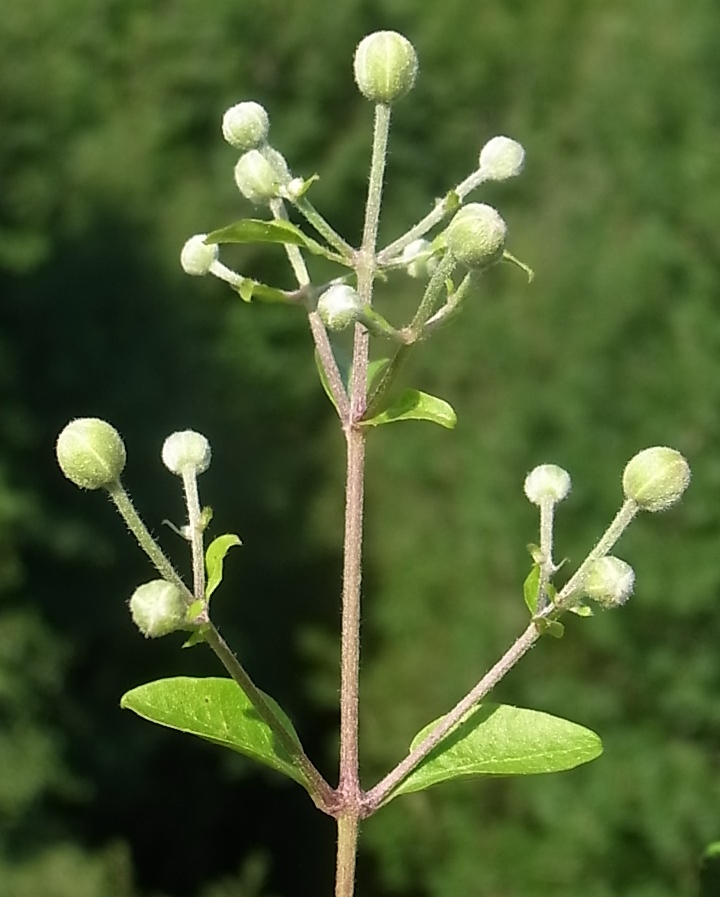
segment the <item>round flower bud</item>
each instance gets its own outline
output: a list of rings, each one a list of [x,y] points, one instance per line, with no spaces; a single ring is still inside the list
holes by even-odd
[[[219,248],[217,244],[208,244],[204,242],[208,234],[197,234],[188,239],[182,248],[180,259],[183,270],[188,274],[195,276],[202,276],[207,274],[219,255]]]
[[[524,485],[524,490],[527,497],[533,504],[539,505],[548,500],[554,504],[561,501],[569,494],[571,487],[570,475],[562,468],[553,464],[544,464],[536,467],[527,475]]]
[[[653,512],[667,509],[679,501],[689,484],[691,473],[688,463],[681,453],[671,448],[659,446],[646,449],[634,456],[626,466],[623,476],[623,487],[626,498],[634,501],[641,509]]]
[[[469,268],[480,269],[488,267],[502,258],[507,232],[507,225],[497,211],[489,205],[478,203],[470,203],[459,210],[446,229],[445,237],[448,250],[457,261]]]
[[[292,179],[286,161],[280,153],[269,147],[265,147],[262,151],[255,149],[249,151],[242,155],[235,166],[234,177],[239,190],[247,199],[256,204],[265,203],[280,196],[281,188]]]
[[[354,72],[356,84],[364,97],[376,103],[389,104],[398,99],[410,91],[414,84],[418,68],[417,56],[413,45],[401,34],[391,31],[380,31],[366,36],[357,47],[354,59]]]
[[[363,307],[361,299],[356,290],[346,284],[335,284],[327,289],[319,298],[317,306],[317,311],[321,319],[327,328],[334,331],[341,330],[345,328],[356,321]]]
[[[206,437],[199,433],[191,430],[174,432],[165,441],[162,448],[162,460],[166,467],[173,473],[181,476],[184,472],[189,470],[197,475],[207,470],[211,461],[211,447]]]
[[[266,110],[258,103],[249,101],[237,104],[229,108],[224,114],[222,122],[222,131],[224,139],[232,146],[244,152],[259,147],[266,142],[269,130],[269,120]]]
[[[488,141],[482,149],[479,158],[479,167],[487,180],[501,181],[517,175],[522,171],[525,155],[524,149],[519,142],[503,136],[497,136]]]
[[[583,581],[583,590],[584,596],[607,607],[623,605],[634,591],[635,575],[633,568],[628,564],[615,556],[606,556],[592,562]]]
[[[402,253],[402,259],[406,266],[407,273],[412,277],[416,279],[427,279],[434,271],[437,267],[439,259],[431,254],[431,244],[428,240],[420,238],[413,241],[406,246]]]
[[[159,578],[139,586],[132,595],[129,604],[133,621],[146,638],[155,638],[167,635],[184,627],[186,622],[187,605],[182,591],[175,585]]]
[[[119,433],[108,423],[98,418],[85,418],[72,421],[63,429],[58,438],[56,446],[57,460],[64,475],[79,488],[96,489],[110,486],[118,481],[126,462],[126,453],[123,441]]]

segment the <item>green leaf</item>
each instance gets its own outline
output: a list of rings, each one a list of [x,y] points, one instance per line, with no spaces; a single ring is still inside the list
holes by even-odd
[[[183,644],[181,648],[189,648],[202,643],[206,642],[206,633],[209,628],[209,624],[203,624],[194,631]]]
[[[367,369],[367,389],[370,390],[376,381],[384,372],[390,363],[390,358],[381,358],[369,362]]]
[[[320,179],[319,175],[316,173],[304,180],[299,189],[293,191],[292,200],[293,202],[305,196],[311,185]]]
[[[541,712],[506,705],[487,703],[473,709],[465,718],[392,793],[391,797],[422,790],[442,782],[466,776],[483,775],[525,775],[565,771],[595,759],[602,753],[602,741],[594,732],[575,723]],[[436,720],[418,733],[411,745],[411,750],[418,746],[441,720]]]
[[[532,616],[534,616],[537,612],[539,597],[540,569],[539,564],[535,563],[532,567],[530,572],[524,582],[523,587],[523,592],[524,600]]]
[[[208,547],[205,554],[205,563],[207,574],[207,583],[205,596],[208,601],[215,590],[222,580],[224,558],[231,547],[242,544],[238,536],[234,534],[224,534],[215,538]]]
[[[577,604],[572,606],[567,607],[567,610],[581,617],[588,617],[593,616],[593,611],[591,607],[582,603]]]
[[[216,230],[207,235],[204,242],[208,244],[239,243],[243,244],[254,243],[280,244],[301,246],[316,255],[322,256],[334,261],[338,261],[338,255],[328,248],[319,243],[304,233],[300,228],[288,221],[282,220],[242,219],[227,226]]]
[[[328,382],[325,370],[320,360],[319,353],[315,349],[314,358],[316,367],[322,387],[328,397],[337,411],[337,406]],[[347,393],[348,389],[349,362],[345,359],[341,353],[333,348],[336,362],[338,365],[342,381]]]
[[[205,740],[240,753],[289,777],[307,788],[306,778],[269,727],[260,717],[243,690],[232,679],[176,677],[151,682],[128,691],[121,699],[120,706],[124,709],[129,709],[146,719],[161,725],[197,736]],[[300,741],[289,719],[278,705],[269,696],[264,696],[279,717],[286,731],[299,746]]]
[[[700,872],[700,885],[698,897],[716,897],[720,892],[720,842],[714,842],[708,846],[704,853],[701,863]]]
[[[457,421],[456,413],[450,404],[439,398],[413,389],[409,389],[404,391],[384,410],[370,419],[361,421],[364,426],[377,426],[403,420],[427,420],[438,424],[448,429],[453,429]]]

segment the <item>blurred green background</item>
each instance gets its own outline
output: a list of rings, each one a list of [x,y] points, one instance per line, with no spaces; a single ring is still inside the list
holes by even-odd
[[[566,639],[544,641],[498,689],[497,698],[568,717],[601,732],[604,758],[568,774],[513,780],[472,781],[402,798],[365,824],[358,897],[690,897],[703,847],[720,836],[720,269],[720,54],[720,11],[715,0],[448,0],[435,4],[396,0],[5,0],[0,32],[0,897],[273,897],[331,894],[334,830],[297,787],[209,746],[142,722],[117,707],[122,692],[155,676],[218,672],[203,648],[180,653],[179,640],[145,643],[131,625],[124,601],[152,572],[107,502],[72,488],[55,469],[53,439],[72,416],[105,416],[122,431],[130,451],[126,482],[147,522],[185,570],[187,551],[162,521],[182,522],[181,491],[159,461],[161,441],[174,429],[199,428],[214,444],[214,464],[200,482],[219,531],[237,531],[243,539],[216,604],[220,625],[257,681],[287,708],[320,768],[335,777],[338,603],[342,501],[342,442],[315,376],[305,319],[285,309],[246,306],[221,284],[183,276],[177,258],[185,238],[253,212],[233,187],[234,154],[218,133],[223,110],[241,99],[257,99],[271,112],[272,139],[298,174],[321,173],[312,200],[349,239],[357,241],[362,219],[372,112],[352,85],[351,54],[365,32],[389,27],[406,33],[418,49],[422,74],[394,117],[382,237],[392,240],[474,167],[481,144],[500,132],[523,142],[527,168],[518,180],[488,186],[477,197],[497,205],[510,224],[510,249],[537,270],[532,286],[512,267],[494,269],[460,321],[437,336],[407,372],[407,381],[451,400],[461,419],[454,434],[426,424],[403,424],[374,433],[370,448],[362,700],[363,775],[368,787],[405,753],[412,735],[470,688],[525,624],[521,590],[538,521],[520,489],[527,469],[549,460],[571,471],[575,489],[558,518],[557,553],[579,562],[619,505],[621,468],[640,447],[668,443],[688,455],[695,477],[682,507],[639,520],[619,548],[638,573],[637,593],[622,612],[569,621]],[[244,249],[228,256],[241,271],[282,286],[292,283],[282,253]],[[393,277],[380,299],[397,324],[410,301],[407,282]]]

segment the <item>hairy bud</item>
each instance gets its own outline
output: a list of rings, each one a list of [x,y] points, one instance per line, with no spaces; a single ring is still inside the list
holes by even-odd
[[[497,136],[488,141],[481,151],[479,158],[479,166],[486,179],[500,181],[520,174],[524,165],[525,151],[521,144],[514,140],[503,136]]]
[[[132,619],[146,638],[155,638],[164,636],[185,627],[187,607],[184,595],[178,587],[168,581],[157,579],[139,586],[132,595],[129,603]]]
[[[489,205],[478,203],[470,203],[459,210],[446,229],[445,234],[446,243],[449,251],[457,261],[469,268],[480,269],[488,267],[502,258],[507,232],[507,225],[498,212]]]
[[[247,101],[235,105],[229,108],[224,114],[222,122],[222,131],[224,139],[232,146],[244,152],[256,148],[266,143],[269,130],[269,119],[266,111],[263,106],[255,102]]]
[[[247,199],[257,205],[265,203],[280,196],[283,188],[291,179],[291,174],[284,158],[278,151],[266,146],[262,151],[254,148],[242,155],[235,166],[234,177],[239,190]]]
[[[58,438],[56,446],[56,454],[59,465],[64,475],[78,487],[92,490],[111,486],[118,481],[126,463],[126,452],[122,438],[115,428],[105,421],[95,418],[85,418],[72,421],[63,429]]]
[[[633,500],[641,509],[653,512],[667,509],[679,501],[689,484],[691,473],[688,463],[681,453],[669,447],[653,447],[641,451],[628,462],[623,475],[623,487],[626,498]]]
[[[345,284],[335,284],[327,289],[319,298],[317,306],[317,311],[321,319],[327,328],[334,331],[342,330],[357,320],[363,308],[363,304],[357,291]]]
[[[205,276],[219,257],[219,248],[217,244],[208,244],[204,242],[208,234],[197,234],[188,239],[182,248],[180,258],[182,268],[188,274],[194,276]]]
[[[354,72],[356,84],[364,97],[378,104],[389,104],[405,95],[412,89],[417,75],[418,63],[416,52],[410,41],[399,33],[391,31],[380,31],[366,36],[357,47],[354,59]]]
[[[162,448],[162,459],[165,466],[173,473],[180,476],[188,470],[198,475],[207,470],[211,461],[211,447],[206,437],[199,433],[191,430],[174,432],[165,441]]]
[[[606,607],[620,606],[625,603],[633,592],[635,580],[635,574],[633,568],[625,562],[615,556],[606,556],[592,562],[583,581],[583,592],[586,597],[599,603]]]
[[[551,464],[544,464],[536,467],[527,475],[524,485],[524,490],[527,497],[533,504],[539,505],[548,500],[554,504],[561,501],[569,494],[571,487],[570,475],[561,467]]]

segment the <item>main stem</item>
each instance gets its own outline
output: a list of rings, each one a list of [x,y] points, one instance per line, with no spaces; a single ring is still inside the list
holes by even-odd
[[[365,432],[360,422],[367,407],[368,331],[358,323],[355,330],[349,414],[342,420],[347,447],[345,523],[342,612],[341,684],[340,707],[340,764],[338,789],[343,808],[337,819],[338,828],[336,880],[335,897],[353,897],[359,821],[362,813],[362,792],[359,777],[358,721],[361,587],[364,488]],[[372,156],[362,245],[356,257],[357,290],[366,305],[372,305],[373,282],[376,268],[376,246],[390,117],[390,107],[378,104],[375,109],[375,122]]]

